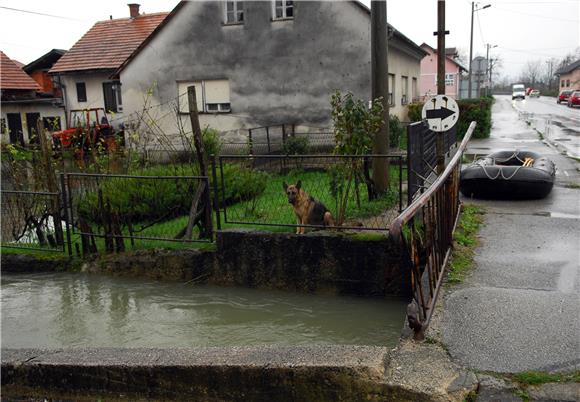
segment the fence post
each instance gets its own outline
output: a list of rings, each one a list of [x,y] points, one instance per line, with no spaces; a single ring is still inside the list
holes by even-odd
[[[253,144],[252,133],[252,129],[249,129],[248,132],[248,136],[249,154],[252,155],[253,155]]]
[[[205,152],[203,142],[201,129],[199,121],[197,106],[195,86],[188,86],[188,95],[189,111],[193,134],[195,147],[197,152],[198,161],[200,169],[200,175],[209,178],[205,157]],[[204,196],[204,235],[208,238],[212,239],[211,199],[209,186],[206,186]]]
[[[73,253],[71,237],[70,228],[70,220],[69,209],[66,184],[66,178],[65,180],[66,173],[60,173],[61,191],[62,203],[64,210],[64,215],[66,234],[66,238],[69,257],[72,257]]]
[[[213,182],[214,202],[214,209],[216,216],[216,222],[217,230],[221,230],[221,221],[219,203],[219,194],[217,182],[216,158],[216,156],[212,154],[212,178]]]
[[[271,146],[270,141],[269,128],[270,127],[266,126],[266,130],[267,144],[268,154],[271,154]]]

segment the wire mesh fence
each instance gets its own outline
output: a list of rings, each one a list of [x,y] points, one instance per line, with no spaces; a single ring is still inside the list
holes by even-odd
[[[204,219],[204,208],[211,208],[209,197],[210,188],[208,178],[203,176],[134,176],[74,173],[65,175],[68,219],[76,243],[80,242],[83,253],[95,253],[102,250],[107,252],[122,251],[128,248],[159,247],[173,247],[177,244],[212,241],[212,229]]]
[[[42,192],[1,190],[0,194],[1,198],[1,223],[2,247],[47,251],[56,251],[63,252],[65,248],[65,225],[63,211],[59,192]]]
[[[387,231],[390,223],[403,208],[403,179],[405,167],[402,156],[384,155],[344,156],[330,155],[296,155],[284,156],[268,155],[252,156],[224,155],[217,158],[219,182],[219,203],[226,226],[245,225],[265,226],[302,233],[308,230],[325,228],[355,231],[364,230]],[[385,191],[379,191],[380,181],[389,180]],[[372,173],[384,169],[383,176]]]

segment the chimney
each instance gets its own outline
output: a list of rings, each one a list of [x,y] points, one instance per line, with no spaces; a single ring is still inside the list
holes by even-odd
[[[130,11],[130,18],[134,19],[135,18],[139,16],[139,10],[140,4],[135,3],[132,3],[128,4]]]

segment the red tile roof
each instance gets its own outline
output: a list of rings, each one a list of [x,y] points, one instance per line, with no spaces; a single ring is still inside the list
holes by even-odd
[[[0,50],[0,88],[5,89],[39,90],[42,88],[39,85],[5,54]]]
[[[99,21],[62,57],[58,61],[49,72],[51,73],[101,69],[117,69],[137,49],[164,19],[169,13],[164,12],[137,16],[135,19],[129,18]]]

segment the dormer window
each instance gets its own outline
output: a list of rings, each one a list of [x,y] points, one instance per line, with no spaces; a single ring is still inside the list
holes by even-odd
[[[241,24],[244,20],[244,16],[243,1],[239,1],[233,0],[235,1],[226,1],[224,9],[224,24]]]
[[[294,8],[292,0],[276,0],[272,2],[272,16],[273,20],[288,19],[294,19]]]

